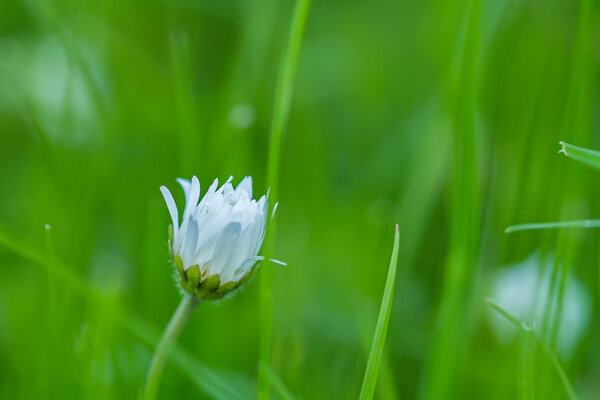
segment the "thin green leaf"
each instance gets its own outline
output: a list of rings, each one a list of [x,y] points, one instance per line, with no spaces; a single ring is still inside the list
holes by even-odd
[[[519,373],[518,390],[519,398],[523,400],[531,400],[535,399],[535,391],[536,373],[535,369],[536,353],[536,339],[534,331],[521,331],[519,341]]]
[[[503,309],[498,305],[490,298],[486,298],[485,300],[493,309],[504,317],[519,329],[524,331],[529,332],[534,330],[534,326],[529,326],[523,323],[509,313]]]
[[[525,324],[495,303],[492,299],[487,298],[486,301],[493,309],[512,323],[519,329],[534,335],[537,343],[544,351],[545,353],[550,359],[563,384],[564,389],[567,395],[570,400],[577,400],[577,396],[561,364],[554,354],[539,338],[535,333],[534,326],[530,327]]]
[[[359,399],[362,400],[372,399],[373,397],[376,384],[386,336],[391,310],[394,291],[396,274],[399,245],[399,228],[396,224],[393,249],[389,267],[381,305],[374,336],[361,390]]]
[[[600,219],[595,219],[593,220],[584,220],[562,221],[557,222],[537,223],[530,223],[514,225],[510,226],[506,228],[505,233],[510,233],[519,231],[536,230],[547,229],[570,228],[596,228],[600,227]]]
[[[52,235],[52,229],[50,225],[46,223],[45,228],[46,254],[47,261],[46,268],[47,266],[48,284],[48,297],[49,295],[48,308],[49,317],[51,328],[51,334],[54,345],[58,342],[59,333],[58,330],[58,324],[59,316],[57,311],[58,307],[57,298],[57,292],[54,268],[55,270],[55,259]]]
[[[568,157],[585,164],[593,168],[600,170],[600,152],[593,150],[580,147],[562,141],[559,142],[562,147],[559,153],[563,153]]]
[[[538,343],[545,353],[550,359],[563,384],[563,386],[567,395],[570,400],[579,400],[560,362],[552,351],[536,336],[537,343]]]

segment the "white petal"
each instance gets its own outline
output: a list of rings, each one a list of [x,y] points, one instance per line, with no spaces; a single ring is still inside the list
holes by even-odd
[[[186,197],[186,203],[184,211],[183,220],[186,220],[190,215],[192,211],[198,203],[199,198],[200,194],[200,184],[197,177],[193,176],[192,178],[190,191],[188,199]]]
[[[237,282],[249,272],[255,264],[257,260],[253,257],[246,260],[236,269],[233,275],[233,279]]]
[[[198,229],[197,222],[192,216],[189,221],[187,229],[187,233],[181,255],[185,270],[186,269],[195,264],[193,258],[196,248],[198,241]]]
[[[251,176],[246,176],[238,185],[236,188],[236,191],[243,190],[247,193],[249,198],[252,199],[252,180]]]
[[[219,274],[221,279],[221,283],[225,283],[227,278],[228,277],[223,276],[224,271],[236,254],[237,246],[241,231],[241,224],[238,222],[233,222],[228,224],[222,232],[219,238],[215,248],[210,268],[209,274]]]
[[[268,203],[267,202],[268,200],[266,195],[264,195],[258,200],[257,205],[257,207],[262,210],[265,211],[267,210]]]
[[[189,197],[191,185],[191,183],[189,180],[181,178],[177,178],[176,181],[179,183],[183,190],[185,195],[186,202]]]
[[[169,190],[165,186],[161,186],[160,189],[163,196],[172,219],[174,234],[175,236],[177,233],[179,228],[178,221],[178,210],[176,204],[172,195]]]
[[[269,261],[270,261],[277,264],[284,266],[285,266],[289,265],[285,262],[275,259],[270,258]]]
[[[288,264],[285,262],[275,259],[269,258],[269,261],[283,266],[287,266]],[[255,256],[257,257],[252,257],[247,260],[251,260],[258,261],[260,260],[264,260],[266,258],[263,256]]]
[[[218,178],[216,178],[213,182],[209,188],[207,193],[214,193],[216,190],[218,186]]]
[[[278,202],[274,204],[273,210],[271,216],[271,220],[275,215],[275,213],[278,207]]]

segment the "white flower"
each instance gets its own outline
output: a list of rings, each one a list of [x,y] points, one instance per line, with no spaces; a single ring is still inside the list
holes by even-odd
[[[177,179],[185,194],[185,207],[180,225],[178,210],[172,195],[164,185],[160,187],[173,222],[173,230],[169,245],[176,268],[180,276],[182,286],[188,291],[201,297],[218,298],[239,286],[250,275],[256,262],[264,258],[258,255],[265,235],[266,216],[268,212],[267,196],[263,195],[258,201],[252,199],[252,177],[245,177],[234,190],[230,178],[219,189],[217,178],[200,201],[200,183],[195,175],[191,180]]]

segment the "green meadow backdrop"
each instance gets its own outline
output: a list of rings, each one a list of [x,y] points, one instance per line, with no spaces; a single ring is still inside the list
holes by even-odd
[[[264,265],[273,273],[271,361],[266,375],[272,386],[272,399],[355,399],[360,393],[391,255],[395,223],[400,225],[400,245],[395,290],[375,399],[592,399],[600,397],[599,238],[595,229],[538,230],[505,234],[504,229],[516,223],[599,218],[600,172],[558,153],[560,141],[600,150],[599,27],[600,8],[594,0],[494,0],[356,1],[312,0],[296,64],[286,82],[295,84],[276,162],[278,208],[271,255],[289,265]],[[203,194],[214,178],[253,176],[255,195],[266,193],[273,116],[279,71],[294,18],[294,0],[153,0],[145,1],[7,0],[0,2],[0,399],[133,399],[139,396],[156,341],[180,299],[167,249],[168,213],[158,186],[169,186],[181,208],[184,197],[174,178],[199,176]],[[158,398],[256,399],[261,333],[266,327],[260,273],[233,296],[217,303],[201,303],[184,329],[164,373]]]

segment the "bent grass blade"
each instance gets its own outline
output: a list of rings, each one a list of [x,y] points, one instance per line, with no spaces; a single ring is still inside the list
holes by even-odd
[[[540,346],[548,358],[550,359],[555,370],[559,376],[566,394],[570,400],[577,400],[578,398],[561,364],[555,355],[539,338],[535,333],[535,327],[526,325],[508,312],[502,308],[491,299],[487,298],[486,301],[491,308],[500,314],[524,333],[533,335],[538,346]]]

